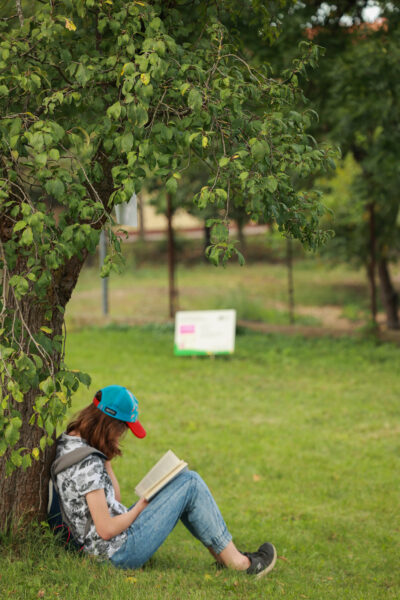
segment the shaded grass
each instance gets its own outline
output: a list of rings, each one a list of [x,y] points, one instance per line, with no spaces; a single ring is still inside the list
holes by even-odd
[[[170,326],[151,326],[138,328],[112,327],[75,332],[68,337],[67,354],[69,366],[91,372],[94,381],[88,393],[83,388],[75,397],[73,411],[85,405],[98,388],[115,382],[130,387],[140,400],[140,417],[149,434],[144,440],[125,437],[123,459],[118,459],[115,466],[125,505],[134,501],[134,485],[161,455],[170,447],[204,477],[213,492],[239,548],[252,550],[268,538],[276,544],[280,560],[271,575],[257,583],[242,574],[213,571],[209,554],[179,525],[152,559],[150,566],[138,572],[119,572],[89,559],[66,555],[47,543],[28,542],[19,548],[5,543],[0,559],[0,597],[35,599],[40,589],[46,590],[46,597],[69,599],[101,597],[114,598],[289,598],[369,600],[398,598],[400,537],[398,522],[399,464],[400,450],[399,371],[400,348],[357,340],[284,338],[247,332],[237,338],[236,352],[231,358],[205,359],[177,358],[172,355],[173,334]]]

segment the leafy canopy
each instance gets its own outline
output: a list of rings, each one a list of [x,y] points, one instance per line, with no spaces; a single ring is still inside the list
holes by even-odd
[[[241,14],[237,2],[152,2],[124,0],[58,0],[22,5],[24,12],[0,20],[0,128],[1,170],[0,174],[1,362],[0,456],[13,447],[9,467],[26,466],[39,457],[39,449],[18,446],[21,425],[26,417],[20,406],[30,398],[29,423],[42,430],[41,449],[51,442],[51,436],[79,382],[89,383],[88,376],[68,370],[63,363],[63,314],[86,254],[95,250],[102,227],[109,228],[115,254],[109,257],[103,275],[117,265],[119,245],[110,228],[112,206],[126,201],[151,177],[161,178],[169,194],[176,195],[183,173],[195,159],[207,165],[210,180],[193,197],[200,210],[214,205],[219,215],[213,222],[215,238],[209,254],[213,262],[225,261],[237,251],[229,236],[228,226],[233,190],[240,190],[240,201],[250,219],[276,222],[281,230],[314,248],[324,236],[317,227],[322,209],[317,191],[301,189],[301,181],[332,164],[332,150],[320,147],[307,132],[314,113],[307,109],[297,76],[317,59],[318,49],[304,42],[301,54],[279,79],[273,79],[266,65],[255,69],[238,53],[231,31],[223,24]],[[264,13],[260,2],[246,3],[248,21]]]

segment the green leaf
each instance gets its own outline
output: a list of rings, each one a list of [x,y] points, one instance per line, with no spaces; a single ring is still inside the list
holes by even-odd
[[[269,152],[269,145],[264,141],[260,141],[258,140],[252,145],[251,150],[252,156],[258,161],[262,161],[264,158],[267,152]]]
[[[150,21],[149,26],[153,29],[157,31],[159,30],[162,24],[162,22],[160,18],[159,17],[155,17]]]
[[[127,153],[128,152],[132,149],[133,143],[133,137],[132,133],[128,133],[124,135],[123,135],[120,142],[122,151]]]
[[[15,275],[10,279],[10,284],[14,287],[17,298],[19,299],[29,291],[29,282],[23,276]]]
[[[13,229],[14,232],[17,232],[26,227],[27,223],[23,220],[17,222]]]
[[[180,91],[181,95],[183,96],[189,88],[190,88],[191,84],[186,82],[182,86],[181,84]]]
[[[78,68],[75,74],[76,80],[84,87],[91,77],[90,72],[83,64],[79,64]]]
[[[11,456],[10,459],[13,465],[17,467],[20,467],[22,463],[22,457],[20,453],[17,451],[15,450],[11,452]]]
[[[42,153],[36,154],[34,160],[36,165],[40,167],[44,167],[46,165],[47,161],[47,153],[43,152]]]
[[[62,198],[65,192],[65,188],[63,182],[59,179],[51,179],[46,182],[45,188],[48,194],[58,200]]]
[[[39,385],[39,389],[44,392],[45,396],[51,396],[51,395],[55,390],[55,385],[53,380],[51,376],[49,376],[46,380],[42,381]]]
[[[176,193],[178,184],[176,178],[172,177],[168,179],[165,186],[168,193],[173,194],[175,194]]]
[[[107,116],[116,120],[120,118],[122,108],[120,102],[116,101],[118,102],[115,103],[107,109]]]
[[[31,456],[28,454],[24,454],[22,457],[22,463],[21,465],[24,470],[30,467],[32,463]]]
[[[23,245],[31,245],[33,241],[33,233],[31,227],[26,227],[23,232],[20,243]]]
[[[19,440],[20,434],[19,432],[22,425],[22,420],[18,417],[13,417],[9,422],[4,432],[4,436],[9,446],[14,446],[17,442]]]
[[[267,177],[266,184],[268,191],[272,193],[275,192],[278,186],[278,182],[276,178],[273,176],[271,175]]]
[[[193,87],[189,93],[187,102],[189,107],[193,110],[196,111],[200,110],[202,106],[202,95],[199,90],[198,90],[194,88]]]

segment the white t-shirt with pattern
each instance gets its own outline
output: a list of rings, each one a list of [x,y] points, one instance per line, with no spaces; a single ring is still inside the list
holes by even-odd
[[[99,489],[104,489],[109,512],[112,517],[125,513],[128,509],[116,500],[114,487],[105,467],[104,461],[100,456],[91,455],[61,472],[57,476],[57,484],[62,504],[74,537],[83,546],[85,551],[91,554],[110,558],[126,541],[127,535],[125,531],[109,540],[102,539],[97,532],[93,521],[85,538],[84,533],[90,513],[85,496],[89,492]],[[57,444],[56,458],[87,444],[86,440],[76,436],[70,436],[64,433],[59,438]]]

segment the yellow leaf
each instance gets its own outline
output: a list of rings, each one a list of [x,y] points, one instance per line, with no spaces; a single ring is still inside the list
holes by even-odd
[[[205,136],[203,136],[202,139],[202,147],[205,148],[207,147],[208,143],[208,138]]]
[[[43,326],[39,329],[45,333],[50,334],[52,333],[52,329],[49,328],[45,326]]]
[[[65,22],[65,26],[68,30],[72,31],[75,31],[77,29],[75,24],[70,20],[66,18]]]
[[[145,3],[141,2],[137,0],[133,3],[136,4],[137,4],[141,6],[145,6]]]
[[[32,455],[35,460],[38,460],[39,458],[39,450],[36,446],[32,451]]]
[[[132,583],[136,583],[137,582],[137,578],[130,576],[131,577],[127,577],[126,580]]]
[[[105,3],[111,5],[113,4],[112,0],[105,0]]]
[[[237,154],[236,154],[232,156],[232,159],[236,159],[240,156]]]
[[[209,574],[205,574],[204,577],[204,579],[209,580],[213,579],[211,578],[213,577]]]
[[[149,74],[145,73],[142,73],[140,77],[140,78],[144,85],[148,85],[150,81],[150,77]]]
[[[67,404],[67,398],[65,393],[61,391],[59,392],[57,392],[56,395],[60,400],[63,404]]]

